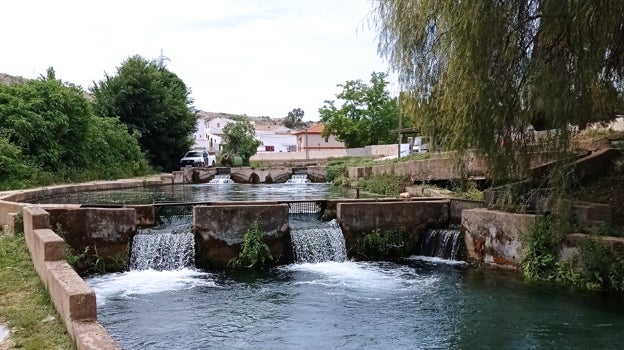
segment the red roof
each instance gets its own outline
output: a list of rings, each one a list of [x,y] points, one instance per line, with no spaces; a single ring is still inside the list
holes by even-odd
[[[317,124],[307,128],[307,133],[310,134],[322,134],[322,133],[324,129],[324,124]],[[293,134],[297,135],[304,134],[306,133],[306,130],[302,130],[295,133]]]

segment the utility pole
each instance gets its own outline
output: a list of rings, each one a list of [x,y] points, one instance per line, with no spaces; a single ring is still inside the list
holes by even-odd
[[[398,130],[397,129],[398,137],[398,151],[397,160],[400,158],[401,154],[401,143],[402,137],[401,133],[402,125],[402,118],[401,107],[400,102],[398,107],[399,111],[399,115]]]

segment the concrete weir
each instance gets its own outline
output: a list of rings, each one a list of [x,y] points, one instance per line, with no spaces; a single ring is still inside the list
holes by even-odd
[[[138,227],[155,225],[155,205],[131,205],[123,207],[96,208],[77,205],[33,204],[19,203],[41,195],[37,190],[11,191],[0,196],[0,220],[5,234],[12,234],[16,213],[23,212],[25,237],[33,263],[69,333],[76,343],[78,349],[119,349],[119,347],[97,320],[96,299],[95,293],[67,262],[65,256],[65,244],[82,253],[86,247],[97,253],[98,258],[116,260],[129,254],[129,247]],[[202,267],[225,267],[232,257],[237,256],[244,233],[257,220],[261,230],[265,233],[263,239],[269,246],[276,264],[293,262],[289,223],[289,204],[285,203],[195,203],[193,211],[197,266]],[[434,228],[447,226],[452,215],[450,199],[429,199],[423,200],[334,200],[315,205],[328,210],[327,214],[338,219],[345,233],[348,250],[352,249],[358,238],[376,228],[383,230],[399,224],[408,228],[409,233],[415,237],[426,228]],[[118,188],[142,187],[185,183],[183,173],[155,178],[48,187],[40,190],[46,195]]]

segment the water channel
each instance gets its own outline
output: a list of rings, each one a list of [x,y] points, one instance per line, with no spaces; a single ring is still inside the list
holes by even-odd
[[[97,294],[99,320],[123,349],[487,349],[618,349],[624,347],[624,298],[620,295],[572,290],[553,285],[525,282],[518,274],[471,267],[462,262],[419,257],[412,257],[399,262],[365,262],[349,261],[292,264],[262,271],[235,270],[217,271],[198,270],[191,266],[167,270],[137,269],[126,272],[93,276],[87,279]],[[165,188],[149,194],[145,191],[123,191],[124,195],[149,201],[195,201],[260,200],[341,198],[341,193],[329,193],[331,187],[316,184],[234,185],[192,185],[181,189]],[[95,202],[113,198],[109,192],[105,197],[77,201]],[[350,192],[343,197],[353,198]]]

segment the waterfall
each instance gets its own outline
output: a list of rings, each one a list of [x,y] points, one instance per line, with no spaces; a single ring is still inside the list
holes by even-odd
[[[298,184],[309,183],[310,181],[307,176],[307,174],[293,174],[290,179],[287,180],[286,183],[293,184]]]
[[[461,232],[457,229],[433,229],[424,231],[420,236],[417,243],[417,254],[423,256],[436,257],[449,260],[459,260],[463,246],[463,241],[461,238]]]
[[[330,261],[343,262],[347,260],[344,236],[338,223],[335,219],[329,222],[323,222],[315,218],[315,214],[291,214],[290,221],[290,231],[295,261],[298,263],[314,263]]]
[[[209,181],[209,184],[229,184],[234,183],[233,179],[232,181],[229,174],[216,174],[214,178]]]
[[[168,222],[155,228],[139,230],[133,239],[130,261],[130,270],[141,270],[152,269],[161,271],[164,270],[176,270],[190,267],[194,267],[194,235],[192,231],[192,216],[187,216],[183,217],[179,216],[164,221]]]

